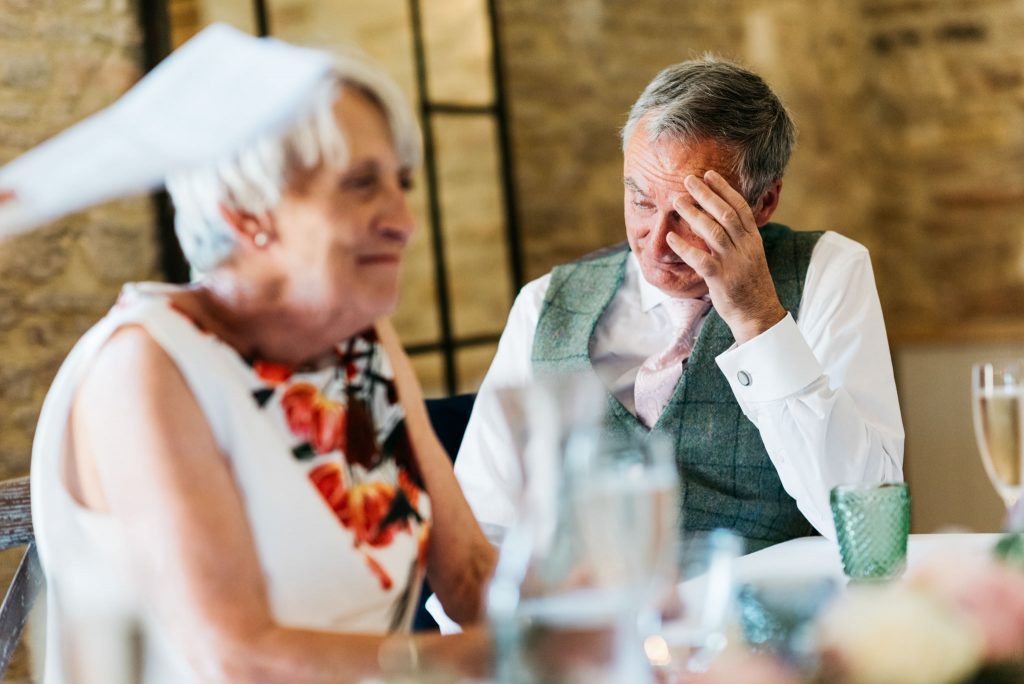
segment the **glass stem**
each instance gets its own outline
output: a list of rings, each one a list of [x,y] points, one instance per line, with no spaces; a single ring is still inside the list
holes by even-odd
[[[626,608],[615,626],[614,647],[614,677],[611,681],[620,682],[629,682],[633,684],[654,684],[653,672],[643,650],[637,628],[638,614],[634,608]]]

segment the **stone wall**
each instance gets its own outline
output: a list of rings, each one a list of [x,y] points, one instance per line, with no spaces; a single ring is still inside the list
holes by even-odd
[[[111,305],[122,282],[155,277],[154,213],[147,198],[105,206],[66,218],[38,231],[0,243],[0,479],[27,473],[32,436],[43,397],[59,365],[74,342]],[[134,3],[124,0],[0,0],[0,165],[112,101],[136,80],[139,74],[141,36]],[[25,656],[18,653],[4,681],[31,681]],[[4,588],[19,559],[17,550],[0,555],[0,579]]]
[[[836,229],[870,247],[890,330],[896,340],[1024,336],[1024,231],[1020,230],[1024,205],[1024,84],[1024,6],[1011,0],[720,0],[709,2],[586,0],[517,0],[499,3],[512,120],[525,260],[531,276],[601,245],[623,239],[620,148],[617,133],[633,100],[660,67],[709,51],[740,60],[765,76],[788,104],[801,132],[788,175],[777,219],[803,229]]]
[[[31,234],[0,243],[0,478],[27,472],[31,439],[42,398],[57,368],[73,343],[111,305],[122,282],[156,276],[153,213],[147,198],[100,207],[68,218]],[[141,38],[134,4],[126,0],[0,0],[0,165],[113,100],[138,78]]]

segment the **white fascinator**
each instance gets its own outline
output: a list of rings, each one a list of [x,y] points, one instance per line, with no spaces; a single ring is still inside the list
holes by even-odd
[[[269,38],[255,38],[221,23],[206,28],[164,60],[115,103],[61,133],[0,168],[0,240],[96,203],[158,189],[167,175],[225,158],[262,136],[283,131],[308,112],[316,89],[332,68],[332,56]]]

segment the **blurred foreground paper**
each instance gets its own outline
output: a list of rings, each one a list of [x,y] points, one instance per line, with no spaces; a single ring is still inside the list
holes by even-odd
[[[227,158],[251,140],[283,130],[307,110],[316,87],[333,66],[330,55],[269,39],[254,38],[223,24],[212,25],[173,53],[115,103],[0,168],[0,195],[12,191],[15,199],[0,203],[0,239],[79,209],[111,199],[145,192],[160,186],[168,173]]]

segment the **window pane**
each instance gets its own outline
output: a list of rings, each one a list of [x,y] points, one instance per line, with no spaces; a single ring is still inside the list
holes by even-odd
[[[492,361],[497,348],[497,344],[487,344],[479,346],[467,347],[456,352],[457,389],[459,393],[477,392],[480,385]]]
[[[414,182],[414,190],[408,197],[417,218],[418,228],[407,247],[402,264],[400,298],[393,320],[401,340],[406,345],[434,342],[440,338],[440,321],[438,312],[434,258],[427,218],[425,181],[421,170]]]
[[[450,103],[484,105],[493,104],[492,46],[486,0],[429,0],[421,2],[429,95],[432,101]]]
[[[434,117],[438,159],[441,211],[454,333],[459,337],[499,333],[504,326],[512,296],[504,221],[505,213],[500,182],[496,126],[492,116],[447,115]]]
[[[267,0],[270,28],[273,35],[287,41],[335,52],[341,51],[363,53],[387,71],[400,85],[411,103],[418,102],[410,18],[407,0],[289,0]]]
[[[443,355],[439,352],[412,355],[411,361],[426,398],[441,397],[448,396],[445,388]]]

